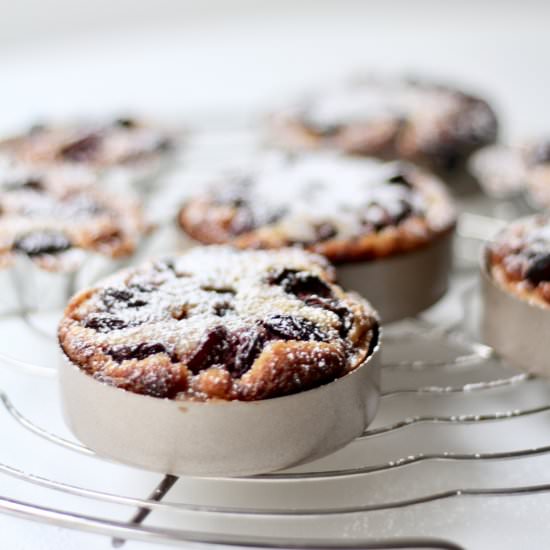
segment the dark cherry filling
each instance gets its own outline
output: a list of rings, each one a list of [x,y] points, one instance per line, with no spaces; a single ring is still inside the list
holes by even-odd
[[[108,350],[107,352],[115,361],[120,362],[133,359],[142,360],[152,355],[168,352],[167,351],[164,345],[160,343],[142,343],[135,345],[125,345],[115,346]]]
[[[14,250],[24,253],[31,257],[56,254],[63,252],[71,248],[72,245],[70,241],[64,234],[55,232],[37,232],[30,233],[16,240],[13,246]]]
[[[550,281],[550,254],[545,254],[543,255],[539,255],[534,258],[529,260],[527,269],[525,273],[525,278],[535,285],[545,281]]]
[[[316,324],[304,318],[281,314],[275,314],[248,327],[230,330],[221,324],[209,329],[202,337],[194,349],[185,357],[178,356],[161,343],[144,343],[132,345],[114,345],[105,351],[114,361],[141,360],[159,353],[168,353],[172,362],[182,362],[193,375],[212,367],[224,368],[234,378],[239,378],[248,372],[266,345],[272,341],[288,340],[327,342],[328,336]],[[283,269],[271,276],[270,283],[282,286],[285,291],[298,297],[310,306],[323,308],[336,314],[341,321],[340,336],[345,337],[351,328],[353,321],[353,313],[334,297],[329,285],[311,273],[288,269]],[[82,321],[83,326],[102,333],[137,325],[140,321],[126,321],[110,313],[117,308],[138,307],[146,304],[136,292],[153,292],[155,288],[146,284],[134,283],[125,288],[108,287],[102,290],[99,297],[105,308],[106,313],[92,313]],[[219,300],[213,304],[213,313],[221,317],[233,313],[232,296],[236,293],[232,287],[202,286],[203,290],[220,295]],[[184,306],[172,312],[172,318],[185,319],[188,315],[188,308]]]
[[[123,329],[129,326],[126,322],[121,319],[114,317],[110,317],[103,315],[99,315],[95,314],[89,316],[85,319],[83,324],[85,328],[93,329],[101,333],[106,333],[115,330]]]
[[[345,338],[353,325],[354,316],[350,309],[343,304],[338,300],[334,299],[324,298],[317,296],[312,296],[305,300],[306,305],[314,307],[320,307],[336,314],[340,320],[341,324],[339,331],[340,338]]]
[[[235,333],[236,344],[236,348],[234,356],[234,362],[231,368],[229,369],[233,377],[240,377],[248,371],[261,352],[267,340],[267,333],[263,327],[259,326],[248,329],[244,329]]]
[[[213,366],[220,365],[227,369],[233,377],[240,377],[250,369],[255,360],[260,354],[267,342],[275,339],[308,341],[326,341],[327,337],[315,324],[307,320],[287,315],[274,315],[256,326],[229,332],[224,326],[219,325],[209,330],[200,341],[195,350],[186,362],[187,368],[194,374]]]
[[[376,202],[372,202],[365,206],[363,214],[363,222],[366,227],[370,227],[376,231],[380,231],[386,227],[396,225],[411,216],[414,212],[413,208],[406,200],[398,199],[399,211],[395,214],[391,214],[381,205]]]
[[[262,323],[272,337],[284,340],[295,340],[304,341],[308,340],[317,341],[326,341],[327,337],[315,324],[308,320],[294,317],[290,315],[281,315],[277,314],[270,317]]]
[[[389,178],[388,181],[389,183],[402,185],[408,187],[408,188],[412,188],[412,184],[402,172],[398,172],[397,174]]]
[[[187,368],[195,374],[215,365],[220,365],[227,369],[233,377],[239,377],[249,370],[257,357],[261,352],[265,344],[269,339],[266,330],[261,326],[243,329],[230,333],[221,325],[211,329],[200,341],[197,348],[187,362]]]
[[[262,213],[261,220],[258,219],[256,214],[250,203],[248,188],[254,183],[250,176],[245,176],[231,180],[227,188],[216,188],[213,199],[215,205],[229,206],[236,210],[229,226],[229,231],[234,235],[239,235],[253,230],[257,228],[259,224],[263,225],[267,225],[275,223],[285,214],[286,209],[282,207],[278,208],[272,208],[270,212],[266,213]]]
[[[337,228],[331,223],[326,222],[320,224],[315,227],[316,241],[322,242],[334,238],[337,234]]]
[[[391,224],[392,222],[391,217],[385,209],[376,203],[371,203],[366,206],[363,214],[363,218],[365,225],[371,227],[375,230],[378,231]]]
[[[129,129],[135,128],[137,125],[136,121],[134,119],[127,117],[123,117],[119,118],[114,121],[114,125],[117,126],[124,128]]]
[[[401,199],[399,202],[401,208],[398,214],[393,218],[393,223],[398,224],[413,214],[413,210],[411,205],[407,202]]]
[[[203,336],[196,349],[187,362],[187,367],[192,373],[196,374],[202,370],[216,364],[224,364],[224,356],[227,349],[228,331],[221,325],[211,329]]]
[[[292,294],[301,299],[313,295],[321,296],[326,298],[332,296],[332,292],[329,286],[317,276],[307,272],[301,272],[296,270],[284,269],[274,275],[269,281],[271,284],[280,285],[287,293]]]
[[[92,132],[68,144],[61,148],[59,155],[62,159],[77,162],[81,162],[91,160],[96,153],[101,143],[101,136],[96,132]]]
[[[126,308],[138,308],[147,305],[147,302],[140,298],[135,296],[135,295],[130,289],[105,288],[102,292],[100,297],[107,310],[111,310],[123,304]]]
[[[218,287],[211,285],[202,285],[201,289],[208,292],[212,292],[220,294],[230,294],[235,295],[236,293],[235,289],[230,287]]]
[[[42,181],[40,179],[36,178],[29,178],[20,184],[23,188],[32,190],[38,192],[40,192],[44,190],[44,185]]]
[[[11,182],[4,185],[4,189],[8,191],[29,190],[37,192],[42,192],[44,189],[44,183],[38,178],[34,178],[29,178]]]

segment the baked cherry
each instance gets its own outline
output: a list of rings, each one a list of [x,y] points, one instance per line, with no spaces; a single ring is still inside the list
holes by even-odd
[[[29,190],[37,192],[40,192],[44,190],[44,184],[39,178],[35,177],[31,177],[22,179],[5,183],[2,187],[7,191],[12,191]]]
[[[84,162],[92,159],[92,158],[97,151],[100,145],[101,139],[99,134],[94,132],[77,139],[66,145],[61,149],[59,154],[62,159],[77,162]]]
[[[306,305],[314,307],[320,307],[332,312],[337,315],[341,323],[339,331],[340,337],[345,338],[353,325],[354,317],[352,311],[338,300],[319,297],[320,296],[313,296],[305,300]]]
[[[116,361],[119,362],[126,360],[142,360],[148,357],[159,353],[163,353],[167,351],[164,345],[160,343],[141,343],[134,345],[126,345],[114,346],[106,352]]]
[[[224,356],[227,346],[226,342],[228,335],[227,331],[223,326],[219,325],[211,329],[203,336],[194,352],[187,361],[187,368],[195,374],[208,367],[219,363],[223,363]]]
[[[413,209],[411,205],[407,201],[399,200],[399,210],[393,217],[393,223],[398,224],[413,214]]]
[[[288,293],[293,294],[303,300],[307,296],[315,295],[323,297],[328,297],[332,296],[332,292],[328,284],[323,281],[317,276],[308,272],[299,271],[290,269],[284,269],[270,277],[269,283],[279,285]]]
[[[285,340],[296,340],[303,341],[307,340],[324,341],[327,339],[326,335],[313,323],[307,319],[299,318],[289,315],[273,315],[264,321],[263,324],[271,336]]]
[[[213,292],[219,294],[230,294],[235,295],[236,293],[235,289],[230,287],[217,286],[211,285],[202,285],[201,288],[204,291],[209,292]]]
[[[535,257],[535,259],[529,261],[527,269],[525,274],[525,278],[535,285],[536,285],[544,281],[550,281],[550,254],[543,254]]]
[[[136,128],[137,124],[135,120],[129,117],[123,117],[119,118],[114,121],[114,125],[122,128],[129,129]]]
[[[91,314],[84,321],[84,327],[93,329],[101,333],[105,333],[126,328],[130,325],[123,320],[115,317],[102,315],[95,315]]]
[[[50,231],[38,231],[23,236],[16,240],[13,247],[17,251],[25,253],[30,257],[57,254],[63,252],[71,248],[72,245],[69,239],[62,233]]]
[[[261,352],[266,342],[267,334],[263,327],[260,326],[246,329],[234,334],[234,338],[237,342],[233,367],[231,370],[233,377],[240,377],[250,369],[255,360]]]
[[[141,307],[147,304],[146,301],[138,297],[130,290],[109,287],[109,288],[104,289],[101,295],[101,299],[107,310],[110,310],[117,307],[123,306],[129,308],[134,308]]]
[[[391,177],[387,180],[389,183],[401,185],[411,188],[412,188],[412,184],[411,183],[407,177],[403,172],[398,172],[393,176]]]

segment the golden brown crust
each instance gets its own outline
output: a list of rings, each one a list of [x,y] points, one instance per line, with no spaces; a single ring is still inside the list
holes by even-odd
[[[287,160],[273,170],[277,175],[272,183],[265,175],[254,181],[254,173],[238,175],[248,183],[243,190],[239,178],[222,180],[218,186],[224,190],[221,195],[216,187],[191,199],[181,209],[178,217],[180,226],[190,237],[204,244],[228,243],[243,249],[273,249],[297,244],[312,252],[322,254],[334,263],[374,260],[416,250],[453,231],[455,218],[451,201],[443,185],[434,177],[409,165],[383,164],[340,157],[311,155],[297,160]],[[285,190],[281,190],[281,197],[272,198],[263,189],[266,181],[277,190],[278,179],[288,178],[293,188],[287,203],[283,201]],[[380,171],[380,180],[374,185],[366,183],[364,188],[356,184],[364,177],[365,181],[373,179],[372,172]],[[317,187],[314,195],[307,193],[307,187],[315,175]],[[301,185],[306,191],[301,195],[297,190]],[[345,171],[353,169],[347,181]],[[325,165],[333,172],[327,176]],[[310,168],[318,162],[319,168]],[[321,181],[327,186],[321,189]],[[338,172],[341,167],[343,175]]]
[[[247,400],[252,390],[255,399],[262,399],[270,396],[285,395],[309,389],[331,381],[342,376],[345,372],[346,359],[344,350],[333,344],[320,342],[279,341],[268,344],[264,350],[247,373],[242,376],[239,392],[241,399]],[[312,363],[316,365],[315,369],[311,368]]]
[[[368,356],[377,340],[378,322],[376,315],[363,299],[334,285],[323,259],[298,250],[240,252],[226,247],[196,248],[181,256],[117,274],[95,288],[78,293],[69,303],[59,327],[59,340],[62,350],[71,361],[98,380],[132,392],[167,398],[201,400],[213,399],[248,400],[265,399],[303,391],[331,381],[358,367]],[[187,312],[183,317],[173,313],[183,311]]]

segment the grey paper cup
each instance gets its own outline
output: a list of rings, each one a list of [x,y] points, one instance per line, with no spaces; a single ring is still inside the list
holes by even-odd
[[[452,258],[453,233],[449,232],[435,240],[427,246],[415,251],[373,261],[342,264],[337,266],[337,282],[346,289],[355,291],[367,298],[380,315],[382,323],[388,323],[415,315],[436,303],[447,291]]]
[[[358,367],[346,375],[318,388],[287,396],[251,402],[211,400],[206,402],[162,399],[133,393],[98,382],[63,356],[60,366],[61,394],[66,422],[78,439],[102,456],[157,472],[197,476],[234,476],[266,473],[305,463],[324,456],[344,446],[362,433],[375,416],[379,398],[379,342],[372,354]]]

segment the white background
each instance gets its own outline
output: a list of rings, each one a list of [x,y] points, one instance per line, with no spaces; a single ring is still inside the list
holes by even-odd
[[[449,79],[486,92],[505,113],[505,128],[518,133],[544,130],[547,122],[548,23],[550,19],[550,5],[543,1],[452,2],[392,0],[377,3],[356,1],[252,1],[127,0],[83,2],[64,0],[2,0],[0,15],[0,97],[3,105],[0,123],[6,126],[36,116],[97,110],[139,108],[178,114],[192,111],[267,106],[297,89],[360,69],[404,70]]]

